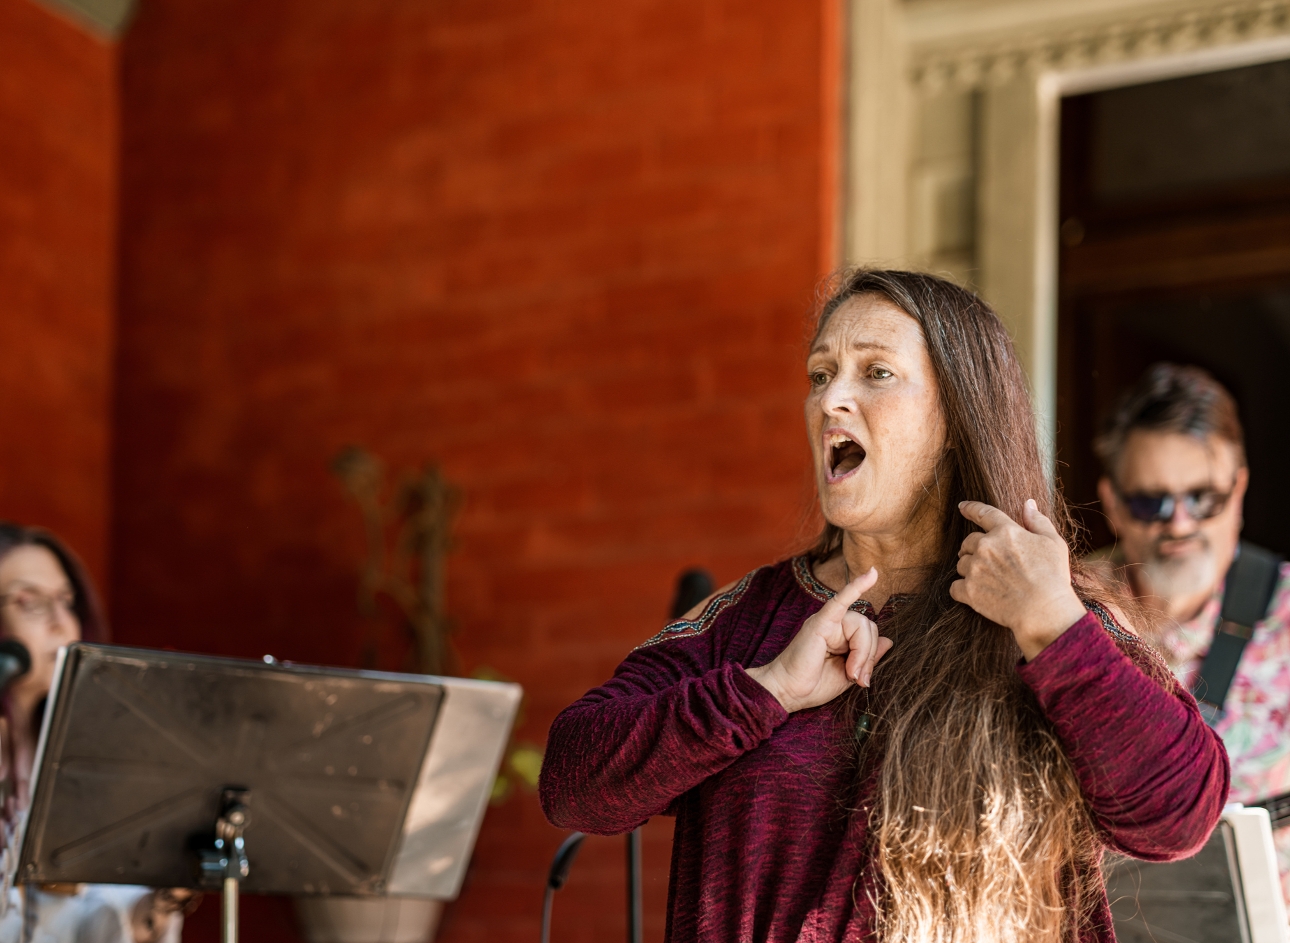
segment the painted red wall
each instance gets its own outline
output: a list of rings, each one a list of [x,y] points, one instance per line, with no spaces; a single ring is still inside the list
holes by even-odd
[[[552,718],[662,624],[677,571],[698,563],[726,581],[792,550],[809,523],[800,348],[815,283],[832,248],[830,135],[827,49],[837,30],[821,4],[742,0],[484,0],[278,0],[146,0],[123,45],[121,282],[113,542],[113,617],[118,638],[133,643],[335,664],[357,664],[363,630],[353,602],[362,539],[356,513],[327,468],[340,446],[360,442],[400,467],[436,460],[465,492],[447,590],[464,668],[488,666],[524,683],[529,699],[523,736],[540,743]],[[441,940],[534,941],[545,870],[562,834],[545,823],[532,795],[490,811],[463,897],[449,910]],[[621,841],[592,841],[556,909],[559,940],[617,939],[624,933]],[[660,821],[649,832],[649,935],[661,937],[669,825]],[[246,940],[287,940],[287,915],[277,902],[251,902]],[[193,919],[188,939],[214,939],[215,909],[209,905]]]
[[[29,0],[0,0],[0,427],[0,518],[43,525],[57,531],[81,554],[100,583],[104,582],[108,536],[116,171],[116,49]]]

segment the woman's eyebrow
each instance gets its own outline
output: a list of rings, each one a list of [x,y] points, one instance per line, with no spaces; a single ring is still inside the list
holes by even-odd
[[[890,354],[899,352],[895,347],[871,340],[858,340],[849,345],[852,350],[875,350]],[[808,356],[828,352],[830,348],[825,342],[819,342],[810,351]]]
[[[852,343],[851,348],[855,350],[876,350],[888,353],[893,353],[898,352],[896,348],[877,341],[869,340],[858,340]]]
[[[46,592],[46,590],[41,584],[18,578],[0,586],[0,590],[8,592],[26,589],[41,592]],[[55,587],[51,592],[59,592],[65,589],[70,590],[71,586],[66,584]]]

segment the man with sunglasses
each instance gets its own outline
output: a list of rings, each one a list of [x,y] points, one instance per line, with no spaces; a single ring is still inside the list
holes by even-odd
[[[1117,540],[1114,549],[1093,555],[1114,565],[1143,606],[1158,616],[1148,634],[1180,681],[1202,698],[1221,703],[1201,703],[1230,753],[1232,777],[1230,799],[1250,804],[1290,793],[1290,568],[1259,548],[1241,544],[1242,505],[1248,482],[1243,433],[1233,398],[1211,375],[1196,367],[1156,364],[1117,402],[1094,445],[1104,467],[1098,495]],[[1231,622],[1232,573],[1237,554],[1246,556],[1241,583],[1247,587],[1254,560],[1262,557],[1266,579],[1245,632]],[[1283,886],[1290,898],[1290,827],[1276,832]],[[1226,645],[1236,672],[1214,670]],[[1226,692],[1215,695],[1213,688],[1226,684]]]

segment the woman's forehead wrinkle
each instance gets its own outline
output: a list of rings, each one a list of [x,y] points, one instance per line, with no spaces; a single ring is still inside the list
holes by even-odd
[[[899,348],[873,340],[857,339],[851,344],[851,348],[858,351],[875,350],[887,353],[899,353]]]
[[[855,306],[845,306],[832,317],[812,347],[810,354],[837,353],[844,351],[863,353],[874,352],[895,356],[926,348],[926,338],[918,321],[899,308],[871,303]]]

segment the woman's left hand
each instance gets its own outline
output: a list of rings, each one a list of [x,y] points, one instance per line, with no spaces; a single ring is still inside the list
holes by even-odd
[[[1087,612],[1071,585],[1069,549],[1050,520],[1038,511],[1034,500],[1027,500],[1021,525],[997,508],[981,502],[965,501],[958,507],[963,516],[984,530],[967,536],[961,547],[957,573],[964,577],[951,583],[950,595],[992,621],[1011,630],[1026,659],[1031,660],[1081,618]]]

